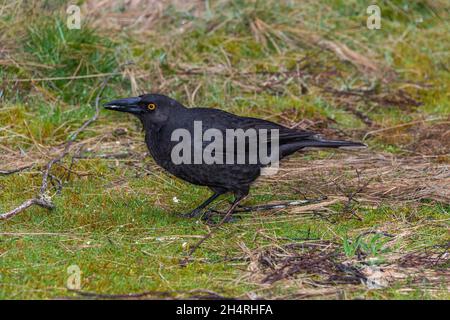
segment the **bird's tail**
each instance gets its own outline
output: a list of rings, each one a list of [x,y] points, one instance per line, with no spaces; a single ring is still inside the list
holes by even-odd
[[[342,148],[349,149],[364,148],[368,147],[364,143],[348,141],[330,140],[324,139],[314,136],[309,138],[294,142],[288,143],[280,147],[280,151],[283,157],[291,154],[299,150],[306,148]]]
[[[298,143],[299,147],[306,148],[306,147],[323,148],[346,148],[350,149],[357,148],[366,148],[367,146],[366,144],[359,142],[348,141],[336,140],[330,140],[314,137],[316,138],[308,139],[303,141],[299,141]]]

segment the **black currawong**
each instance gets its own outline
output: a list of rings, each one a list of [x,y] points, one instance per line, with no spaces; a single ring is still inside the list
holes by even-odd
[[[138,97],[125,98],[112,101],[105,105],[106,109],[130,113],[138,117],[142,123],[145,133],[145,140],[150,153],[156,163],[175,176],[196,185],[207,186],[213,191],[213,195],[195,209],[183,215],[190,217],[201,215],[204,209],[213,201],[222,194],[230,192],[234,194],[235,199],[230,209],[231,213],[239,202],[248,195],[250,186],[261,174],[261,169],[267,166],[267,162],[262,163],[258,156],[257,161],[250,162],[251,152],[259,154],[260,142],[267,141],[267,155],[275,154],[275,142],[278,146],[277,159],[281,159],[299,150],[306,148],[318,148],[367,147],[363,143],[347,141],[339,141],[322,139],[313,132],[291,129],[272,122],[256,118],[238,116],[221,110],[208,108],[187,108],[175,100],[160,94],[145,94]],[[245,149],[239,148],[236,141],[232,142],[233,148],[227,147],[227,130],[237,130],[241,128],[240,133],[247,132],[252,129],[257,132],[267,131],[264,139],[257,135],[259,140],[252,142],[248,139],[244,139]],[[187,148],[179,153],[190,160],[182,163],[173,160],[173,151],[180,142],[181,138],[175,140],[173,136],[176,129],[182,129],[184,133],[189,133],[192,141],[188,141]],[[205,150],[216,138],[218,133],[222,134],[222,151],[218,147],[209,154],[223,160],[211,163],[202,159],[196,163],[194,157],[202,155]],[[195,134],[200,132],[201,137],[209,129],[214,129],[214,140],[211,136],[209,141],[200,141],[200,149],[196,148],[194,140],[200,138]],[[240,152],[244,154],[239,163],[237,160]],[[226,161],[231,154],[233,162]],[[272,130],[277,130],[278,134],[274,134]]]

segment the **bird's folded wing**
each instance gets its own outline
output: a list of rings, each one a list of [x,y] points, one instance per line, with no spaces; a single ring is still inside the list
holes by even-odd
[[[313,139],[316,135],[315,133],[302,130],[294,130],[266,120],[247,117],[237,117],[233,115],[230,120],[223,122],[225,125],[213,128],[220,130],[223,134],[224,142],[222,152],[215,150],[216,154],[227,154],[231,152],[235,155],[239,152],[243,152],[248,155],[251,149],[249,144],[256,142],[246,138],[244,141],[245,149],[241,150],[234,148],[231,151],[226,148],[225,133],[227,129],[232,129],[234,130],[241,129],[245,131],[252,129],[256,130],[257,137],[257,141],[259,144],[264,143],[268,143],[269,148],[272,148],[273,143],[278,143],[280,146],[306,140]],[[266,133],[264,137],[266,141],[259,135],[262,129],[266,129]],[[212,141],[203,141],[203,148],[209,145]],[[270,130],[277,130],[277,134],[276,134]],[[214,122],[215,126],[219,123]]]

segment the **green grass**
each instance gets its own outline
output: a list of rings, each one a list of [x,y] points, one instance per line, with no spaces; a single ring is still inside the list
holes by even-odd
[[[123,171],[119,168],[109,169],[107,161],[83,163],[96,178],[76,179],[65,186],[62,196],[55,198],[56,210],[49,212],[41,209],[33,208],[9,221],[2,222],[2,257],[0,267],[1,272],[2,298],[40,298],[72,295],[65,290],[68,267],[75,264],[81,268],[83,290],[118,294],[127,292],[187,290],[207,288],[228,296],[240,296],[249,291],[258,289],[258,285],[241,283],[234,281],[245,268],[245,264],[224,262],[228,258],[242,256],[240,244],[244,243],[250,250],[271,244],[270,238],[257,235],[261,233],[282,239],[280,243],[287,243],[308,237],[314,239],[325,239],[341,243],[341,251],[351,257],[359,249],[382,262],[384,254],[390,252],[383,247],[388,239],[377,235],[360,236],[361,229],[370,228],[375,230],[389,224],[406,220],[411,225],[418,227],[413,236],[397,244],[413,249],[448,242],[447,226],[423,223],[448,219],[449,208],[438,204],[433,206],[425,205],[418,210],[405,207],[382,207],[371,210],[360,209],[357,213],[364,217],[362,221],[346,218],[338,213],[331,216],[329,221],[313,216],[287,216],[283,218],[262,213],[248,216],[221,229],[197,251],[194,258],[204,258],[206,262],[194,262],[184,268],[179,265],[189,247],[197,240],[191,236],[206,234],[207,228],[204,224],[177,217],[176,214],[199,203],[208,193],[202,188],[195,188],[178,180],[167,179],[165,173],[159,172],[144,178],[136,179],[131,171]],[[16,191],[29,189],[29,175],[18,175],[1,181],[3,186],[10,186],[2,191],[3,209],[14,205],[32,194],[24,193],[18,199]],[[256,196],[250,201],[255,203],[281,198],[273,196]],[[390,288],[383,292],[385,298],[402,298]],[[253,191],[256,195],[269,190],[264,186],[259,186]],[[119,183],[125,177],[126,186],[111,187],[107,185]],[[410,293],[408,298],[422,298],[418,291]],[[366,297],[375,298],[382,296],[375,293]],[[172,201],[175,196],[180,200],[179,204]],[[34,179],[36,188],[39,181]]]
[[[51,19],[47,17],[41,22],[36,23],[29,26],[24,46],[24,50],[35,58],[38,63],[53,67],[50,72],[45,72],[45,77],[61,77],[80,76],[93,74],[108,73],[116,71],[117,65],[114,49],[114,44],[108,38],[97,35],[94,30],[87,27],[77,30],[78,29],[69,30],[63,20],[57,18]],[[97,79],[86,79],[82,81],[75,81],[71,83],[66,80],[56,80],[52,82],[52,91],[56,92],[57,96],[67,103],[76,104],[88,103],[93,100],[92,91],[92,87],[98,83]],[[36,77],[36,73],[32,76]],[[45,85],[44,88],[49,89]]]
[[[178,266],[186,251],[182,248],[184,241],[192,245],[193,239],[188,236],[205,234],[206,226],[176,217],[174,213],[201,200],[205,192],[190,192],[191,200],[185,194],[193,188],[180,182],[156,183],[154,178],[138,179],[129,178],[129,192],[118,189],[98,192],[105,188],[103,179],[90,179],[89,184],[82,181],[74,181],[56,201],[57,210],[49,212],[39,209],[32,209],[13,220],[2,223],[2,232],[20,233],[15,236],[2,236],[1,282],[4,287],[2,298],[33,298],[66,295],[65,284],[67,277],[66,269],[73,264],[79,265],[83,273],[83,290],[113,293],[135,292],[150,290],[187,290],[199,288],[207,288],[232,296],[242,294],[256,287],[251,285],[242,285],[232,281],[241,271],[234,266],[223,262],[225,258],[240,255],[238,243],[243,242],[251,249],[271,242],[263,238],[254,239],[258,230],[281,237],[290,239],[303,238],[308,231],[310,237],[338,240],[333,234],[342,234],[366,225],[375,228],[388,220],[397,221],[391,216],[399,208],[375,210],[364,215],[364,222],[347,221],[332,223],[309,217],[285,222],[273,223],[271,216],[258,214],[227,226],[220,231],[197,252],[196,257],[206,258],[208,263],[194,263],[185,268]],[[410,244],[412,247],[442,243],[445,238],[443,229],[422,227]],[[366,241],[359,242],[363,249],[376,256],[382,255],[381,243],[374,236]],[[424,213],[413,219],[442,219],[448,217],[448,212],[433,208],[432,215]],[[183,205],[171,205],[170,209],[164,210],[153,205],[155,199],[167,205],[176,194]],[[155,188],[163,195],[145,195]],[[20,177],[16,184],[29,182],[26,178]],[[114,172],[107,171],[108,179],[114,179]],[[342,250],[349,255],[344,241]],[[12,206],[19,199],[6,203]],[[410,214],[405,213],[405,217],[409,218]]]
[[[244,115],[261,117],[291,126],[309,118],[310,128],[328,135],[341,135],[359,141],[365,133],[434,117],[449,121],[448,7],[443,2],[419,1],[382,1],[382,29],[371,31],[365,27],[366,1],[297,2],[220,0],[216,2],[207,1],[200,13],[167,5],[148,30],[124,29],[116,32],[107,26],[93,28],[93,21],[86,20],[81,30],[68,30],[65,26],[65,2],[47,3],[58,14],[50,16],[44,4],[5,6],[0,21],[0,41],[4,42],[9,55],[0,57],[0,145],[0,169],[17,167],[20,163],[38,163],[32,170],[0,177],[0,212],[7,211],[37,193],[40,186],[39,166],[94,112],[93,104],[103,78],[88,77],[101,73],[111,73],[128,60],[127,74],[111,77],[101,101],[143,92],[163,92],[189,105],[214,107]],[[131,151],[134,157],[122,159],[78,159],[71,165],[70,156],[51,172],[63,180],[64,186],[60,195],[49,189],[57,209],[50,211],[34,207],[7,221],[0,221],[0,299],[49,298],[76,295],[66,289],[67,267],[76,264],[82,271],[82,290],[110,294],[150,291],[209,289],[229,297],[245,297],[252,290],[262,297],[282,297],[300,290],[294,281],[282,281],[266,289],[248,277],[251,266],[247,255],[262,248],[303,241],[307,238],[331,241],[339,253],[351,260],[361,251],[381,265],[395,254],[404,254],[448,243],[449,206],[439,201],[392,201],[387,198],[373,204],[352,204],[355,216],[346,211],[343,204],[335,204],[321,214],[293,214],[288,211],[246,214],[240,219],[221,228],[195,252],[195,261],[183,268],[179,263],[190,247],[211,228],[201,221],[182,219],[176,215],[194,207],[209,195],[208,189],[193,186],[168,176],[149,157],[140,162],[145,149],[139,121],[131,117],[102,111],[99,119],[80,136],[86,155]],[[362,286],[355,290],[344,288],[346,298],[391,299],[449,299],[446,280],[425,287],[409,279],[394,283],[385,289],[369,290]],[[312,35],[342,44],[395,71],[396,79],[387,84],[319,46],[306,35]],[[406,126],[368,136],[370,152],[401,158],[414,154],[407,146],[418,136]],[[310,181],[260,181],[245,204],[300,198],[299,189],[308,190]],[[338,96],[326,90],[363,90],[373,86],[376,97],[399,97],[398,89],[422,104],[418,106],[405,106],[392,99],[386,103]],[[341,153],[319,151],[298,155],[294,163],[343,158]],[[347,105],[367,115],[375,124],[369,129]],[[380,230],[393,234],[395,240],[375,234],[363,233]],[[301,70],[307,93],[292,74]],[[29,79],[67,77],[63,80],[29,81]],[[229,198],[224,197],[216,206],[225,208]],[[117,127],[128,130],[122,137],[115,134]],[[435,163],[449,163],[445,157]],[[145,172],[135,167],[145,165]]]

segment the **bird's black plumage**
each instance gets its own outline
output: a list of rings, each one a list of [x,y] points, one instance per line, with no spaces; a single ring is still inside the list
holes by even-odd
[[[202,108],[187,108],[175,100],[161,94],[147,94],[136,97],[115,100],[105,104],[107,109],[131,113],[137,116],[142,122],[145,133],[145,140],[150,153],[156,163],[175,176],[196,185],[207,186],[215,193],[207,201],[186,215],[195,216],[201,213],[203,209],[220,195],[229,192],[235,193],[235,205],[248,194],[250,186],[260,175],[263,165],[259,160],[255,163],[248,163],[250,145],[246,140],[245,157],[245,164],[227,164],[224,159],[223,164],[217,163],[210,164],[203,162],[198,164],[190,163],[175,164],[172,157],[172,150],[180,141],[172,141],[172,135],[175,129],[184,129],[194,135],[194,122],[201,123],[202,134],[209,129],[217,129],[225,138],[227,129],[258,130],[264,129],[271,130],[278,130],[279,160],[305,147],[326,147],[330,148],[349,147],[362,147],[366,145],[357,142],[326,140],[319,137],[313,132],[291,129],[269,121],[255,118],[238,116],[218,109]],[[210,142],[202,142],[202,150],[192,148],[191,157],[205,149]],[[227,153],[233,152],[237,153],[237,147],[231,150],[227,149],[224,142],[223,155],[220,155],[225,159]],[[269,133],[266,139],[271,147],[274,140]]]

